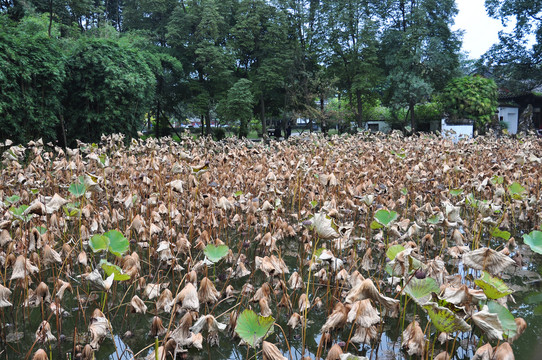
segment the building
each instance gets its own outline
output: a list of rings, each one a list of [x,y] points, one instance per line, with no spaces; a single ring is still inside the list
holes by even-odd
[[[506,123],[509,133],[514,134],[522,131],[526,132],[533,129],[542,135],[542,115],[541,111],[542,105],[542,85],[532,90],[519,93],[510,93],[502,90],[499,97],[499,120]]]

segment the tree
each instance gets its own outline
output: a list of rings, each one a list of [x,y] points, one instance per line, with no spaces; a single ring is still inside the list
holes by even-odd
[[[61,48],[58,39],[48,37],[49,20],[46,16],[36,17],[25,17],[18,23],[12,22],[4,15],[0,15],[0,139],[4,140],[8,138],[17,142],[25,142],[42,137],[47,142],[56,139],[55,128],[60,125],[60,116],[62,112],[62,97],[64,93],[64,81],[66,76]],[[58,28],[53,27],[53,35],[57,35]]]
[[[389,87],[388,102],[397,107],[407,106],[412,131],[416,131],[415,104],[428,100],[433,93],[442,89],[448,81],[455,75],[459,65],[458,54],[460,43],[458,35],[450,30],[451,21],[457,12],[454,0],[446,0],[442,1],[432,0],[408,1],[400,0],[391,2],[391,6],[386,13],[389,24],[383,35],[383,54],[387,68]]]
[[[84,141],[94,141],[99,138],[101,134],[108,134],[122,132],[130,136],[136,136],[136,132],[141,128],[144,115],[148,110],[154,89],[156,80],[142,53],[128,43],[116,39],[88,37],[84,36],[73,43],[66,65],[67,77],[65,85],[66,95],[64,102],[66,125],[66,131],[68,143],[73,144],[76,139]]]
[[[349,101],[350,106],[354,112],[356,122],[358,127],[362,127],[364,103],[372,104],[378,95],[376,91],[377,85],[384,79],[378,56],[379,45],[378,34],[380,22],[377,16],[377,3],[365,0],[358,0],[345,2],[341,1],[329,1],[325,7],[327,22],[327,45],[329,49],[324,59],[328,66],[328,70],[338,81],[340,91],[344,91]]]
[[[230,123],[236,120],[240,120],[240,125],[238,135],[240,138],[248,136],[248,124],[253,115],[254,100],[253,95],[251,90],[252,82],[246,79],[240,79],[230,88],[225,99],[222,100],[218,108],[220,114]]]
[[[231,31],[235,52],[239,66],[237,70],[238,75],[245,77],[252,81],[253,87],[253,93],[258,100],[263,133],[266,134],[266,112],[274,111],[278,115],[280,109],[284,107],[284,93],[288,70],[292,63],[288,46],[287,20],[283,12],[262,0],[242,0],[239,5],[236,24]]]
[[[515,20],[515,27],[512,33],[499,32],[500,42],[492,47],[482,58],[482,62],[494,75],[500,85],[513,92],[530,90],[542,84],[542,0],[510,0],[506,1],[486,0],[485,4],[489,15],[505,23],[511,20]],[[534,45],[529,46],[528,37],[534,35],[535,41]]]
[[[188,1],[175,9],[168,25],[168,43],[173,47],[174,53],[181,61],[184,71],[189,74],[186,100],[190,103],[192,111],[198,115],[205,123],[205,130],[208,135],[211,131],[211,113],[230,87],[233,64],[233,59],[228,48],[226,39],[230,30],[228,21],[231,8],[231,4],[214,0],[195,1]]]
[[[497,85],[493,80],[478,76],[465,76],[467,77],[456,78],[449,82],[442,93],[441,98],[444,109],[452,119],[469,119],[475,121],[475,126],[479,129],[483,129],[492,119],[497,110],[498,102],[497,100],[498,96]]]

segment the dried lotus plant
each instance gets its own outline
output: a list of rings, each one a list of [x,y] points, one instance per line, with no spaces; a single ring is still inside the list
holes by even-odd
[[[394,356],[451,359],[475,353],[474,358],[525,358],[532,342],[532,311],[538,304],[536,288],[530,285],[540,277],[533,267],[539,260],[537,240],[540,220],[541,143],[536,137],[482,136],[456,143],[434,134],[413,135],[360,133],[343,137],[304,132],[287,140],[258,142],[229,137],[219,142],[185,133],[177,139],[105,135],[93,145],[79,142],[71,149],[36,141],[18,146],[3,140],[0,197],[0,335],[10,345],[1,349],[11,358],[39,356],[33,341],[48,338],[47,331],[36,332],[34,319],[46,320],[62,347],[52,339],[42,347],[57,358],[60,348],[73,358],[102,358],[120,344],[136,358],[227,358],[226,352],[281,360],[290,356],[344,359],[371,357],[386,357],[388,349],[395,349]],[[252,311],[254,323],[245,321],[244,311]],[[262,323],[270,326],[253,338]],[[317,332],[321,338],[317,343],[310,337]],[[491,342],[476,349],[481,340]]]

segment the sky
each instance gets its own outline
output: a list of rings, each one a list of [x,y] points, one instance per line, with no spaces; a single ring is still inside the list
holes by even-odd
[[[463,41],[463,46],[462,50],[467,53],[471,59],[477,59],[488,50],[493,44],[498,42],[498,33],[503,27],[501,21],[489,17],[486,12],[484,5],[484,0],[456,0],[456,2],[459,12],[455,19],[455,23],[452,29],[457,30],[461,29],[464,30]]]

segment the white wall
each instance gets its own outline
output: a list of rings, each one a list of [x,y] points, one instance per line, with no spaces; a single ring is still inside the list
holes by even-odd
[[[460,138],[466,137],[471,138],[473,137],[473,125],[448,125],[445,119],[441,119],[441,132],[444,137],[452,139],[454,143],[458,142]]]
[[[516,107],[499,107],[499,119],[502,119],[507,124],[508,128],[507,128],[509,133],[512,134],[516,134],[517,132],[519,113],[518,114],[519,109]]]
[[[365,123],[365,129],[368,130],[370,129],[369,125],[378,125],[378,131],[385,133],[388,133],[391,129],[388,123],[384,121],[369,121]]]

